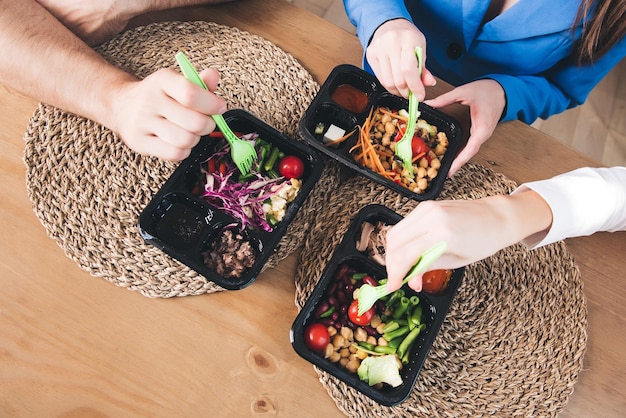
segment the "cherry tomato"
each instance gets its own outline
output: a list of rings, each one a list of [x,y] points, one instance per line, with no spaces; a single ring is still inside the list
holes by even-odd
[[[313,351],[323,351],[330,342],[330,335],[328,331],[327,327],[320,323],[313,323],[305,329],[304,337],[306,346]]]
[[[303,161],[299,158],[292,155],[288,155],[283,158],[279,163],[278,169],[281,175],[288,178],[294,178],[298,179],[303,175],[304,171],[304,165]]]
[[[375,308],[373,307],[361,315],[358,315],[358,300],[354,300],[351,304],[348,309],[348,316],[351,322],[355,323],[353,324],[364,326],[369,325],[375,313]]]
[[[422,291],[433,294],[438,294],[443,292],[447,286],[452,274],[452,270],[434,270],[425,272],[422,278]]]
[[[417,135],[415,135],[412,139],[412,144],[411,142],[412,149],[412,153],[413,157],[423,153],[427,153],[429,149],[428,147],[422,138]]]

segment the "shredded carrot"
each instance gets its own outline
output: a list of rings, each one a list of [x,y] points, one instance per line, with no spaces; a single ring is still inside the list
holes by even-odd
[[[421,158],[427,153],[425,152],[423,152],[419,154],[414,157],[413,156],[412,162],[415,162]]]
[[[379,107],[378,110],[379,111],[384,114],[387,114],[394,118],[405,121],[405,122],[408,121],[408,117],[401,116],[400,114],[396,113],[395,113],[384,107]]]
[[[341,137],[335,140],[324,143],[325,146],[330,146],[335,145],[342,142],[351,137],[354,132],[358,129],[358,127]]]

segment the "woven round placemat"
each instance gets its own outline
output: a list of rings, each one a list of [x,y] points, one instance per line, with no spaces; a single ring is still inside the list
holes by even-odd
[[[538,417],[555,416],[564,408],[582,367],[586,342],[587,310],[579,271],[564,243],[560,242],[530,251],[521,244],[511,246],[482,261],[468,266],[461,285],[419,376],[415,387],[407,401],[395,407],[382,406],[315,366],[321,382],[342,412],[352,417],[395,417],[440,416],[444,417],[511,416]],[[321,209],[302,250],[296,278],[296,305],[301,309],[355,214],[366,204],[383,204],[404,216],[418,204],[362,177],[353,177],[332,193],[326,205]],[[447,182],[439,199],[473,199],[488,195],[508,193],[514,189],[515,183],[485,167],[469,163]]]
[[[144,207],[172,173],[178,164],[136,154],[111,131],[89,120],[41,103],[31,118],[24,139],[27,189],[35,213],[49,234],[72,260],[91,274],[150,297],[168,297],[209,293],[223,289],[157,249],[143,242],[138,232],[138,217]],[[197,68],[213,67],[219,71],[221,78],[217,93],[226,99],[229,108],[244,108],[275,128],[297,139],[299,120],[319,89],[312,77],[293,57],[265,39],[241,30],[209,22],[168,22],[148,25],[125,32],[96,49],[110,62],[141,78],[163,67],[176,68],[175,53],[182,49]],[[338,167],[334,164],[327,164],[322,177],[294,220],[265,267],[273,267],[301,245],[316,206],[338,183]]]

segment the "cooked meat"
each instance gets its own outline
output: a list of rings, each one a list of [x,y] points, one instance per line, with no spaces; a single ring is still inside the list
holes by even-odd
[[[391,226],[381,221],[378,221],[374,224],[365,221],[361,226],[361,235],[356,244],[357,250],[365,253],[370,258],[381,265],[385,266],[385,258],[386,236],[387,231]]]
[[[202,254],[205,265],[214,270],[223,277],[230,278],[240,278],[254,263],[256,258],[256,254],[250,242],[240,232],[229,229],[225,229],[220,237],[213,242],[211,248]]]

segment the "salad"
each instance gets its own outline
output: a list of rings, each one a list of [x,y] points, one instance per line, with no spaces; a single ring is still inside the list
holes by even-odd
[[[293,201],[301,189],[303,176],[305,169],[303,161],[295,155],[287,155],[277,147],[259,137],[258,133],[238,134],[239,138],[252,142],[257,152],[257,158],[248,174],[242,176],[230,157],[230,148],[220,131],[215,131],[210,136],[219,142],[213,155],[201,163],[199,180],[192,193],[238,220],[242,229],[249,226],[271,232],[284,217],[289,203]]]

